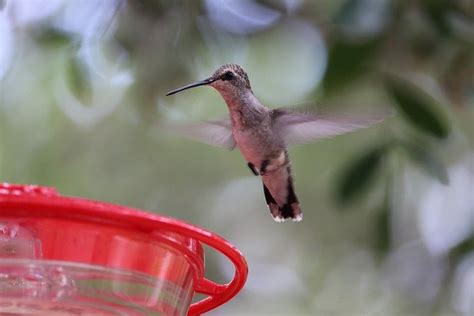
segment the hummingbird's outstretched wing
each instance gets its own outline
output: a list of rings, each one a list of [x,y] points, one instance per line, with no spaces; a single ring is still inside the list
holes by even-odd
[[[321,114],[301,113],[280,109],[274,109],[272,113],[273,130],[283,138],[287,146],[307,143],[318,139],[331,137],[366,128],[383,121],[387,114],[375,114],[363,116],[351,115],[333,115]]]
[[[164,129],[174,134],[178,134],[187,138],[211,145],[222,147],[229,150],[233,150],[235,148],[236,144],[232,134],[230,119],[223,119],[225,120],[213,121],[207,121],[195,123],[169,124],[171,123],[164,124]]]

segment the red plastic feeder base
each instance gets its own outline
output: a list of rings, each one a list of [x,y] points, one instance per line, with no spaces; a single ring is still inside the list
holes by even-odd
[[[26,314],[31,315],[185,315],[199,315],[225,303],[237,294],[243,286],[247,277],[247,264],[240,251],[219,236],[181,221],[111,204],[76,198],[59,196],[53,188],[0,184],[0,315]],[[202,244],[206,244],[226,256],[235,266],[234,278],[230,283],[222,285],[204,278],[204,256]],[[194,293],[202,293],[209,297],[191,305]]]

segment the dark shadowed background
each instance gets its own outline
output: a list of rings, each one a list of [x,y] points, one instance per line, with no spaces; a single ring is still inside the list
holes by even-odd
[[[384,0],[266,1],[240,0],[216,1],[130,1],[0,0],[0,181],[55,186],[61,193],[118,203],[172,216],[211,230],[225,237],[245,253],[250,269],[249,281],[240,296],[210,315],[474,315],[474,3],[469,0],[429,0],[407,1]],[[375,128],[291,149],[297,189],[306,218],[300,223],[275,224],[266,208],[260,180],[252,175],[237,150],[230,152],[163,133],[159,124],[221,118],[228,112],[219,94],[208,87],[193,89],[172,97],[164,97],[166,91],[206,77],[223,63],[239,63],[248,73],[256,96],[269,107],[311,105],[315,111],[336,110],[354,114],[391,108],[396,114]],[[233,269],[223,258],[209,253],[207,264],[210,278],[223,282],[232,278]]]

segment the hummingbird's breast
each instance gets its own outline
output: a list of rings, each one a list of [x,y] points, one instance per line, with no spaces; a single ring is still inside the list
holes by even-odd
[[[232,126],[232,132],[235,141],[245,159],[256,166],[260,166],[263,161],[274,155],[274,153],[281,152],[285,147],[282,139],[278,139],[276,133],[273,133],[272,124],[271,111],[260,103],[250,91],[250,93],[238,95],[238,98],[227,98],[226,102],[230,111],[230,115]]]
[[[274,153],[278,153],[284,150],[284,145],[276,139],[271,129],[265,122],[260,122],[262,123],[251,127],[241,128],[233,127],[233,135],[236,143],[245,159],[256,166],[260,166],[262,162],[270,157],[274,156]]]
[[[240,151],[247,161],[252,163],[256,165],[260,165],[260,163],[264,158],[266,154],[268,145],[267,145],[264,137],[258,131],[252,130],[238,130],[234,132],[234,138],[238,147]]]

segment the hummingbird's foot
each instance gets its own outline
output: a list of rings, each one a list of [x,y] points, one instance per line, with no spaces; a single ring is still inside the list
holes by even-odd
[[[259,174],[258,170],[256,169],[255,165],[249,162],[247,163],[249,164],[247,164],[249,168],[255,176],[258,176]]]

